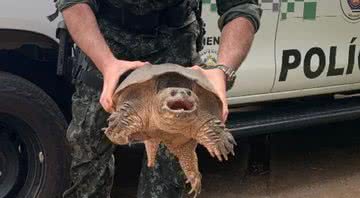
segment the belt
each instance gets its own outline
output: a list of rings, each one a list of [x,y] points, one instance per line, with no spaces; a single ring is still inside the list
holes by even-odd
[[[192,11],[191,6],[189,0],[181,0],[180,3],[162,10],[157,11],[153,11],[143,15],[135,14],[127,8],[117,8],[113,6],[108,4],[105,0],[100,3],[99,16],[116,24],[126,29],[133,30],[140,33],[149,33],[154,32],[157,28],[161,26],[174,27],[180,27],[184,25],[190,15]]]

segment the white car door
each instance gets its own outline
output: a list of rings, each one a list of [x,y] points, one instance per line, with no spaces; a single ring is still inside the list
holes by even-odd
[[[337,87],[339,91],[352,88],[349,85],[360,82],[360,37],[360,0],[282,0],[280,9],[276,39],[276,72],[275,85],[272,92],[280,92],[296,90],[301,90],[305,92],[309,89],[320,89],[332,87]]]
[[[233,88],[228,92],[229,104],[236,104],[240,98],[244,98],[244,96],[257,95],[269,93],[272,89],[275,76],[275,62],[274,43],[278,14],[279,2],[270,0],[262,0],[261,5],[263,12],[261,20],[261,26],[257,34],[249,54],[237,73],[237,78]],[[204,62],[211,65],[216,63],[217,56],[217,52],[219,45],[219,39],[220,33],[217,25],[218,15],[216,11],[216,0],[203,0],[203,15],[206,25],[206,34],[203,43],[206,47],[201,51],[201,55]]]
[[[0,29],[24,30],[34,32],[45,35],[52,38],[52,39],[57,40],[55,34],[58,22],[62,19],[59,17],[55,21],[51,23],[47,18],[47,16],[55,12],[56,8],[53,1],[45,0],[28,1],[18,0],[0,0]]]

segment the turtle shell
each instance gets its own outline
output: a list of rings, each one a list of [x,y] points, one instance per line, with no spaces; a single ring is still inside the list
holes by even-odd
[[[115,95],[120,94],[122,90],[136,84],[143,83],[154,79],[160,76],[164,75],[168,73],[177,73],[195,82],[201,87],[206,90],[212,93],[218,100],[221,105],[221,101],[208,79],[199,71],[188,68],[175,64],[166,63],[168,64],[163,64],[153,65],[149,64],[139,68],[130,73],[121,83],[115,91]]]

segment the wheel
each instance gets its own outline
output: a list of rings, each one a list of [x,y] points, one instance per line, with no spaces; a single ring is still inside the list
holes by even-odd
[[[44,92],[39,88],[30,82],[17,76],[8,73],[0,72],[0,198],[47,198],[60,197],[68,182],[69,154],[69,149],[66,143],[65,131],[67,125],[63,115],[53,100]]]

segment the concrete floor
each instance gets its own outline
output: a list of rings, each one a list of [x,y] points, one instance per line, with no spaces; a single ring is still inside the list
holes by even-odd
[[[209,157],[207,153],[199,151],[200,167],[203,177],[203,188],[200,198],[237,198],[241,197],[252,198],[351,198],[360,197],[360,137],[358,121],[353,121],[300,129],[273,134],[271,138],[271,158],[270,162],[271,172],[257,176],[252,174],[242,177],[243,173],[241,169],[243,161],[241,156],[237,156],[224,163],[219,163]],[[114,185],[113,198],[122,197],[130,198],[135,197],[136,191],[137,180],[140,169],[142,157],[142,152],[138,150],[118,149],[116,181]]]

